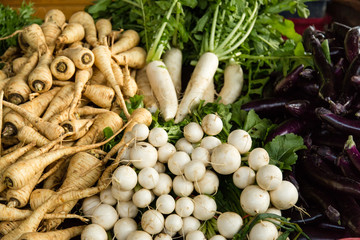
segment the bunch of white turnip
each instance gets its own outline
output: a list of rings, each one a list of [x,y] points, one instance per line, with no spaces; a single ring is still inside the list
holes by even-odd
[[[266,150],[262,148],[255,148],[251,150],[252,140],[249,134],[245,131],[240,129],[232,131],[229,135],[227,143],[223,143],[215,136],[222,131],[223,121],[215,114],[208,114],[202,119],[201,124],[194,122],[187,124],[183,130],[184,138],[179,139],[175,145],[169,143],[167,132],[162,128],[154,128],[150,130],[145,124],[137,124],[124,137],[128,140],[135,139],[134,143],[121,155],[123,165],[115,170],[112,176],[112,185],[98,195],[87,198],[83,201],[82,209],[85,216],[91,217],[92,224],[86,227],[81,236],[82,240],[88,240],[93,239],[100,240],[108,238],[106,231],[113,229],[113,234],[118,240],[151,239],[171,239],[177,236],[181,236],[187,240],[197,240],[206,239],[204,233],[199,230],[203,222],[216,217],[217,233],[211,240],[230,239],[244,226],[242,216],[235,212],[218,212],[214,197],[221,183],[218,176],[232,174],[234,185],[242,190],[239,203],[246,214],[253,216],[259,213],[273,213],[281,216],[281,210],[288,209],[294,206],[298,198],[298,192],[292,183],[283,180],[281,171],[277,166],[269,164],[269,156]],[[279,234],[279,229],[274,223],[267,221],[261,221],[252,228],[249,234],[249,239],[254,240],[276,239]],[[141,219],[139,225],[134,218]]]

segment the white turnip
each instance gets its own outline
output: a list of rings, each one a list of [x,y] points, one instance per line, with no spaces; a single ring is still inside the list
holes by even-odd
[[[258,147],[258,148],[253,149],[248,156],[248,163],[251,168],[256,171],[261,167],[268,164],[270,160],[268,152],[263,148]]]
[[[184,169],[185,165],[191,161],[191,159],[189,155],[186,152],[182,151],[178,151],[172,155],[168,160],[168,167],[171,173],[175,174],[176,175],[181,175],[184,173]]]
[[[136,230],[138,231],[131,232],[126,239],[127,240],[152,240],[152,239],[151,235],[144,231]]]
[[[96,207],[100,205],[101,204],[100,197],[97,195],[95,195],[84,199],[82,205],[81,210],[82,210],[84,215],[87,216],[91,216]]]
[[[208,135],[213,136],[218,134],[222,131],[223,125],[223,123],[221,119],[218,115],[212,114],[208,114],[202,119],[201,124],[201,126],[204,132]]]
[[[183,132],[185,139],[191,143],[196,143],[200,141],[203,137],[204,133],[202,128],[201,125],[196,122],[191,122],[185,126],[183,130]]]
[[[269,191],[274,190],[279,187],[283,179],[283,176],[281,171],[280,168],[274,165],[270,164],[263,166],[259,168],[256,174],[256,181],[259,186],[265,190]]]
[[[186,196],[188,196],[193,192],[194,188],[194,184],[183,176],[184,175],[177,175],[173,180],[173,190],[176,195],[181,197]]]
[[[189,216],[187,217],[183,217],[183,226],[179,231],[178,233],[183,236],[185,236],[190,232],[197,230],[198,230],[201,225],[200,221],[194,217],[193,216]]]
[[[298,192],[295,186],[291,182],[284,180],[283,180],[279,186],[276,189],[269,192],[270,194],[271,203],[277,208],[281,210],[285,210],[290,208],[294,206],[296,203],[298,199]]]
[[[233,181],[234,185],[241,189],[243,189],[249,185],[251,185],[255,183],[255,181],[256,177],[255,172],[252,168],[245,166],[241,166],[239,169],[234,172],[233,177]]]
[[[108,238],[107,234],[104,228],[102,226],[93,223],[85,227],[81,234],[81,240],[107,240]]]
[[[150,190],[143,188],[134,193],[132,197],[132,200],[135,206],[139,208],[144,208],[150,205],[154,198],[153,194]]]
[[[175,147],[177,151],[183,151],[190,155],[192,152],[194,148],[192,144],[184,138],[180,138],[175,144]]]
[[[202,147],[208,150],[210,154],[211,154],[214,148],[220,145],[221,145],[221,140],[213,136],[206,136],[201,140],[200,147]]]
[[[203,178],[202,178],[194,184],[195,189],[198,193],[202,194],[206,194],[210,195],[216,193],[218,189],[219,185],[219,180],[218,176],[214,172],[210,170],[206,170],[205,174],[204,174]]]
[[[118,201],[117,206],[116,204],[116,209],[120,218],[135,218],[138,213],[139,210],[138,209],[132,201]]]
[[[134,169],[129,166],[127,166],[123,165],[123,166],[118,167],[114,172],[112,176],[112,186],[117,188],[123,191],[128,191],[132,189],[136,186],[137,182],[137,175]]]
[[[175,200],[172,196],[168,194],[164,194],[164,195],[159,196],[156,201],[156,210],[163,214],[168,214],[172,213],[175,209]]]
[[[233,173],[240,167],[241,163],[241,156],[238,150],[233,146],[229,144],[225,143],[224,143],[214,148],[214,149],[211,155],[211,164],[213,168],[217,173],[225,175]]]
[[[261,221],[258,223],[256,223],[250,231],[249,236],[249,240],[274,240],[278,238],[278,231],[275,225],[272,223],[268,221]]]
[[[143,141],[147,139],[149,135],[149,130],[148,126],[143,123],[137,123],[132,129],[131,131],[133,136],[134,136],[136,141]]]
[[[172,180],[170,176],[168,174],[164,173],[160,173],[159,176],[159,180],[157,185],[152,190],[152,191],[156,196],[160,196],[161,195],[170,193],[170,192],[172,188]]]
[[[113,196],[112,197],[111,186],[110,186],[104,190],[100,192],[100,197],[101,203],[103,203],[108,204],[113,206],[114,205],[118,202],[117,201]]]
[[[188,197],[182,197],[178,199],[177,198],[175,205],[175,211],[179,216],[184,217],[189,217],[192,213],[193,215],[194,207],[195,207],[193,199],[192,199]]]
[[[243,210],[247,213],[253,216],[259,213],[264,213],[268,208],[270,204],[270,198],[269,193],[258,186],[256,185],[249,185],[241,192],[240,199],[240,204]]]
[[[194,209],[193,216],[200,220],[208,220],[212,218],[215,214],[217,207],[216,203],[214,199],[206,195],[200,195],[202,194],[198,195],[193,198],[194,204]]]
[[[169,142],[164,145],[158,148],[158,161],[162,163],[167,163],[169,158],[176,152],[176,149],[174,145]]]
[[[140,185],[144,188],[149,189],[153,189],[157,184],[159,180],[159,173],[154,168],[150,167],[146,167],[142,169],[141,169],[139,173],[138,174],[138,181]]]
[[[135,220],[131,218],[120,218],[115,224],[113,229],[114,235],[115,236],[117,240],[126,240],[129,234],[137,230],[137,224]]]
[[[161,232],[164,228],[164,217],[161,213],[156,210],[148,210],[142,215],[141,220],[141,226],[143,230],[150,234],[156,234]]]
[[[110,230],[114,225],[118,219],[118,215],[116,210],[111,205],[105,204],[101,204],[94,210],[91,219],[92,223],[93,223],[97,224],[101,226],[106,230]]]
[[[154,128],[150,130],[148,138],[149,143],[156,147],[160,147],[166,144],[168,140],[168,135],[166,131],[162,128]]]
[[[233,238],[235,234],[239,231],[243,224],[243,221],[240,215],[234,212],[225,212],[221,214],[220,215],[217,220],[217,225],[219,233],[223,236],[227,238]]]
[[[208,166],[210,162],[210,155],[209,151],[205,148],[201,147],[197,147],[192,151],[191,155],[191,159],[194,161],[202,161],[206,167],[207,166]]]
[[[202,161],[191,161],[184,165],[184,174],[185,176],[189,181],[196,182],[203,178],[205,174],[206,170],[206,168]]]
[[[185,239],[188,240],[206,240],[204,233],[199,230],[194,230],[196,231],[192,231],[187,234]]]
[[[175,214],[171,214],[167,216],[165,220],[165,224],[164,225],[167,230],[171,232],[175,232],[179,231],[182,227],[183,225],[183,221],[181,217],[179,215]]]
[[[119,188],[113,186],[112,185],[111,190],[113,197],[119,201],[127,201],[131,200],[134,193],[134,190],[128,190],[124,191],[119,189]]]
[[[147,167],[152,167],[156,164],[158,156],[156,148],[154,147],[150,144],[146,142],[139,142],[131,148],[130,153],[130,159],[132,163],[136,168],[141,169]]]
[[[234,146],[240,153],[241,154],[247,153],[251,148],[252,144],[252,139],[250,135],[245,131],[241,129],[238,129],[231,132],[228,137],[228,143]]]

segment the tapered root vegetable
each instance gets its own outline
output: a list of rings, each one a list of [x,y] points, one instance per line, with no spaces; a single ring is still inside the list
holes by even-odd
[[[4,176],[5,181],[8,187],[16,189],[23,187],[36,173],[45,169],[45,167],[58,160],[61,158],[72,155],[78,152],[84,151],[99,147],[108,142],[117,135],[115,134],[105,141],[96,144],[81,146],[70,147],[58,149],[44,154],[40,156],[26,160],[27,161],[20,161],[13,164],[5,171]]]
[[[51,63],[50,68],[51,72],[56,79],[61,80],[68,80],[74,75],[75,71],[75,65],[73,61],[69,58],[65,56],[58,56],[54,58],[54,59]]]
[[[40,116],[45,110],[48,106],[50,102],[60,89],[60,88],[57,87],[50,90],[45,93],[40,94],[39,96],[32,100],[20,105],[20,107],[31,112],[37,116]],[[18,129],[19,129],[23,126],[28,124],[28,121],[23,118],[22,116],[17,113],[13,111],[11,111],[6,114],[5,114],[3,122],[4,122],[3,136],[12,136],[17,134]]]
[[[104,75],[97,67],[93,66],[93,74],[90,80],[89,79],[89,84],[92,85],[107,85],[107,81]],[[115,63],[118,68],[120,66]],[[122,71],[121,74],[122,76]],[[114,72],[114,69],[113,70]]]
[[[47,11],[44,17],[44,21],[47,22],[52,22],[56,24],[60,27],[65,23],[66,19],[65,15],[64,14],[61,10],[57,9],[52,9],[48,11]]]
[[[75,140],[76,140],[84,136],[90,128],[94,121],[94,119],[71,119],[73,120],[68,120],[64,121],[60,124],[65,130],[67,132],[72,132],[73,134],[66,139]]]
[[[82,25],[84,27],[85,31],[85,38],[88,43],[93,47],[96,47],[94,46],[98,45],[97,35],[95,23],[93,18],[91,15],[84,11],[79,11],[73,14],[72,14],[69,20],[69,23],[78,23]]]
[[[91,68],[94,63],[95,59],[93,52],[90,49],[80,46],[72,48],[67,48],[60,52],[59,55],[65,56],[71,59],[74,63],[76,67],[80,69],[84,69]]]
[[[35,143],[33,142],[28,144],[27,145],[17,149],[16,150],[5,155],[0,158],[0,174],[2,174],[5,169],[9,166],[15,162],[23,155],[30,150],[35,146]]]
[[[80,69],[76,71],[75,77],[74,96],[69,106],[69,117],[72,118],[76,107],[81,98],[81,94],[86,84],[91,77],[92,75],[92,68],[88,68],[83,70]]]
[[[46,240],[50,239],[67,240],[77,236],[81,234],[85,227],[85,225],[81,226],[77,226],[64,229],[60,230],[45,232],[37,232],[27,233],[23,234],[20,238],[20,240]]]
[[[166,122],[174,118],[176,114],[178,107],[178,102],[174,85],[172,81],[169,73],[166,68],[165,64],[161,61],[153,61],[148,64],[146,68],[146,73],[151,87],[160,106],[160,110],[161,114]]]
[[[76,108],[75,113],[78,116],[97,115],[99,114],[108,112],[109,110],[101,108],[98,108],[87,106],[84,107]],[[62,111],[62,112],[55,115],[49,119],[49,122],[60,124],[60,123],[69,119],[69,114],[68,116],[69,111],[66,109]]]
[[[50,69],[50,64],[52,61],[52,55],[50,51],[47,51],[45,54],[40,57],[38,64],[35,69],[31,72],[28,78],[28,83],[31,89],[35,92],[45,92],[49,90],[51,88],[52,84],[52,75]]]
[[[230,64],[225,68],[224,75],[224,85],[221,90],[219,94],[220,99],[220,103],[226,104],[230,104],[234,102],[240,95],[242,90],[244,78],[242,69],[240,65],[236,64]]]
[[[26,102],[29,98],[29,94],[31,93],[31,88],[30,90],[29,86],[26,81],[28,76],[34,68],[36,65],[38,61],[38,53],[33,53],[31,57],[28,60],[26,64],[22,67],[20,72],[16,75],[10,79],[10,80],[7,84],[4,91],[4,95],[8,101],[18,105],[19,104]]]
[[[130,30],[126,30],[120,34],[120,39],[111,46],[111,53],[114,55],[131,49],[135,47],[139,44],[140,40],[140,36],[139,35],[136,31],[129,29]]]
[[[70,84],[72,85],[67,85],[61,88],[57,94],[56,94],[43,115],[42,118],[45,121],[49,120],[51,117],[58,113],[59,113],[67,108],[70,104],[73,98],[74,94],[75,87],[74,84]]]
[[[120,65],[125,66],[127,63],[130,68],[132,68],[139,69],[144,67],[146,63],[146,51],[141,47],[134,47],[126,51],[113,55],[112,56],[116,62]]]
[[[20,114],[27,120],[35,127],[39,130],[40,134],[41,133],[50,140],[54,140],[60,136],[65,132],[64,129],[59,126],[60,125],[49,123],[51,122],[44,121],[40,118],[28,111],[14,104],[4,101],[3,102],[4,106],[6,106],[10,108],[16,112]]]
[[[212,80],[215,73],[217,69],[219,61],[216,55],[212,53],[208,52],[202,55],[199,60],[193,72],[190,80],[188,84],[183,97],[179,105],[178,110],[176,114],[175,123],[178,123],[184,119],[187,114],[191,111],[194,106],[198,104],[206,89]]]
[[[12,61],[12,69],[13,73],[18,74],[23,66],[24,66],[29,59],[30,58],[26,56],[22,56],[17,58]]]
[[[215,94],[216,94],[214,81],[211,81],[210,83],[203,94],[201,99],[204,100],[204,104],[209,103],[210,103],[214,102],[215,98]]]
[[[0,223],[0,238],[1,238],[13,230],[20,225],[21,221],[3,221],[1,222]]]
[[[45,202],[55,193],[53,190],[47,189],[42,189],[38,188],[38,189],[33,190],[30,196],[29,203],[32,210],[34,210],[41,206],[44,202]],[[49,212],[51,212],[55,209],[50,209]]]
[[[136,93],[138,89],[137,86],[135,79],[130,75],[130,71],[127,64],[126,64],[123,70],[124,72],[124,82],[122,88],[123,92],[126,97],[133,97]]]
[[[151,88],[146,72],[146,68],[145,67],[137,71],[136,80],[136,81],[138,88],[138,92],[139,94],[144,96],[144,97],[143,101],[145,106],[151,113],[154,113],[159,109],[157,100],[154,95],[153,91]]]
[[[112,25],[110,20],[108,19],[98,19],[95,25],[97,31],[98,39],[98,40],[101,45],[105,45],[107,41],[107,39],[110,35],[112,31]]]
[[[88,132],[81,138],[78,140],[76,144],[77,146],[89,144],[93,142],[97,142],[104,138],[104,136],[103,129],[107,127],[111,128],[113,132],[117,132],[123,125],[123,121],[119,115],[113,112],[109,111],[109,112],[104,113],[97,116]]]
[[[85,32],[84,28],[81,24],[77,23],[70,23],[66,25],[61,34],[56,41],[56,44],[58,48],[60,48],[65,44],[70,44],[75,42],[80,41],[85,37]]]
[[[28,126],[24,126],[22,127],[21,127],[17,134],[17,137],[21,143],[22,142],[28,144],[32,142],[36,142],[36,146],[41,147],[49,143],[50,141],[45,137],[33,128]]]
[[[113,88],[118,98],[119,104],[124,113],[127,119],[128,117],[129,119],[130,115],[127,109],[120,87],[119,83],[116,80],[113,72],[111,66],[111,53],[107,46],[98,46],[91,50],[94,53],[95,57],[95,64],[98,69],[104,74],[108,82]]]
[[[111,106],[115,96],[115,91],[110,87],[109,87],[102,85],[86,85],[84,89],[83,96],[87,97],[89,100],[98,106],[102,108],[109,109]]]
[[[64,161],[59,160],[62,162],[58,169],[51,175],[43,181],[43,188],[45,189],[54,190],[58,188],[62,183],[62,181],[66,173],[67,168],[69,164],[69,162],[68,160]]]
[[[46,41],[45,37],[41,28],[38,24],[32,24],[26,27],[25,27],[21,33],[21,36],[25,42],[29,45],[32,50],[35,51],[39,52],[40,55],[44,54],[48,49],[47,44],[46,46]]]
[[[46,41],[47,47],[48,45],[49,52],[53,53],[53,52],[55,48],[55,43],[57,39],[61,33],[62,32],[61,29],[57,23],[53,21],[45,21],[41,26],[41,28],[44,34]]]
[[[166,66],[168,70],[174,85],[177,95],[178,99],[180,97],[181,89],[181,81],[182,61],[182,52],[180,49],[176,48],[172,48],[166,52],[163,58],[164,63]]]
[[[124,83],[124,76],[123,71],[119,65],[112,59],[111,58],[111,63],[112,71],[113,71],[116,82],[122,87],[123,87]],[[106,78],[105,80],[105,85],[109,85],[107,84],[106,83]]]
[[[91,187],[97,181],[101,174],[101,167],[93,168],[90,170],[91,166],[92,166],[99,162],[100,160],[90,154],[83,152],[79,152],[74,155],[71,159],[67,171],[66,176],[61,186],[58,191],[65,191],[70,189],[74,190],[81,189],[85,189]],[[66,203],[56,208],[52,213],[67,213],[71,211],[78,201],[74,200]],[[47,229],[54,229],[62,223],[61,219],[56,220],[49,220],[44,223]],[[84,176],[81,174],[87,170],[87,174]]]
[[[28,202],[30,198],[31,193],[35,187],[42,173],[41,171],[34,176],[30,180],[25,186],[19,189],[9,189],[6,194],[7,202],[8,200],[7,206],[10,207],[14,207],[21,208],[28,204]]]

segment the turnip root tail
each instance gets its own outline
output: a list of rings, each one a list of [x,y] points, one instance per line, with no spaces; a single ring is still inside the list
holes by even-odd
[[[192,110],[192,108],[200,102],[200,100],[209,84],[212,80],[217,69],[219,62],[218,57],[214,54],[209,52],[205,52],[200,58],[194,70],[190,80],[185,91],[185,93],[181,101],[175,117],[175,123],[178,123],[183,120],[188,113]]]

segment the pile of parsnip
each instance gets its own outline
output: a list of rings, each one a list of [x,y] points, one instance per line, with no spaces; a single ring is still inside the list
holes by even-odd
[[[65,218],[78,218],[86,222],[87,219],[71,213],[78,200],[94,195],[107,188],[111,180],[111,175],[120,162],[121,151],[125,150],[128,143],[122,140],[107,153],[100,148],[120,133],[130,131],[135,124],[142,123],[149,126],[152,120],[151,112],[144,108],[138,108],[130,114],[126,107],[126,100],[139,92],[135,78],[136,70],[142,68],[146,61],[146,51],[138,46],[139,36],[134,30],[113,31],[109,20],[101,19],[95,23],[92,17],[84,11],[76,12],[66,21],[64,14],[58,9],[48,11],[42,25],[33,24],[13,34],[18,36],[19,47],[10,47],[0,59],[6,65],[0,72],[2,134],[1,139],[0,176],[0,235],[5,239],[68,239],[80,234],[85,225],[72,227],[64,230],[56,230]],[[106,141],[103,130],[108,127],[115,133]],[[122,112],[126,118],[120,118]],[[110,159],[112,164],[107,164]]]

